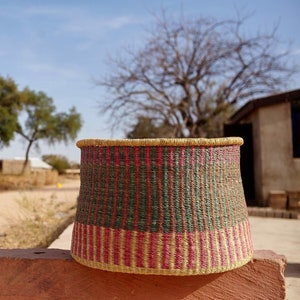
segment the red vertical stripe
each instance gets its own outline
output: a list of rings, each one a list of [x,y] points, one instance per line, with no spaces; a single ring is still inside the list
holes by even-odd
[[[132,232],[130,231],[126,231],[125,234],[125,245],[124,258],[124,262],[126,266],[131,266],[131,254],[132,248],[131,250],[132,236]]]
[[[136,261],[137,267],[145,267],[144,262],[144,249],[145,237],[145,233],[143,232],[138,232],[137,235],[137,244],[136,257]]]
[[[209,242],[210,246],[211,260],[211,266],[214,267],[212,268],[217,267],[217,255],[218,255],[215,243],[215,232],[213,231],[209,231]]]
[[[163,186],[162,184],[163,180],[163,174],[162,170],[163,162],[163,147],[157,147],[157,184],[158,212],[158,230],[159,232],[163,232],[163,220],[164,216],[163,201],[163,190],[162,192]]]
[[[175,269],[182,269],[183,263],[183,244],[182,242],[183,238],[182,234],[180,234],[178,233],[175,238],[176,243],[175,260]]]
[[[123,149],[124,153],[124,160],[125,174],[125,178],[124,195],[123,204],[122,221],[121,228],[125,228],[126,226],[127,219],[128,205],[128,194],[129,188],[130,170],[130,166],[129,149],[128,147],[124,147]]]
[[[113,257],[113,262],[115,265],[119,265],[120,263],[119,259],[120,247],[120,230],[115,230],[113,231],[114,233],[114,240],[113,249],[114,247],[113,252],[114,250]]]
[[[155,233],[151,233],[150,236],[149,254],[149,267],[152,268],[157,268],[156,261],[157,261],[156,259],[157,255],[161,255],[158,253],[157,252],[157,234]]]
[[[103,199],[103,207],[101,224],[105,224],[105,220],[108,206],[108,203],[110,191],[110,166],[112,162],[109,160],[111,160],[110,155],[111,149],[110,147],[106,147],[106,155],[104,163],[106,164],[105,185],[105,191]],[[103,181],[104,183],[104,180]]]
[[[101,251],[102,247],[102,243],[105,242],[101,240],[101,229],[98,225],[96,228],[96,250],[95,248],[96,254],[96,261],[98,262],[102,262],[103,254]]]
[[[146,222],[146,226],[145,230],[149,232],[150,232],[152,219],[152,202],[151,193],[152,195],[151,188],[151,147],[146,147],[145,149],[145,153],[146,171],[146,180],[147,200],[147,207]]]
[[[83,243],[82,242],[83,246],[82,244],[83,248],[83,256],[82,254],[83,259],[87,259],[88,258],[87,255],[87,234],[88,234],[87,230],[87,226],[83,225],[81,225],[82,229],[83,233],[82,231]]]
[[[71,248],[71,252],[78,256],[78,237],[77,226],[77,222],[75,222],[73,226],[72,237]]]
[[[114,176],[116,187],[115,185],[113,196],[113,204],[111,220],[110,225],[111,223],[111,227],[115,228],[115,225],[117,214],[118,199],[119,193],[119,187],[117,186],[119,178],[120,178],[120,162],[119,151],[119,147],[114,147],[114,172],[113,176]]]
[[[94,234],[93,230],[94,230],[93,226],[89,225],[87,225],[87,229],[89,238],[88,241],[89,239],[88,250],[88,259],[92,261],[94,261]]]
[[[216,230],[216,235],[218,235],[218,239],[220,252],[220,256],[221,266],[226,266],[227,261],[226,260],[226,255],[227,257],[226,253],[225,246],[223,238],[224,236],[223,231],[219,230],[217,232]]]
[[[105,228],[104,231],[104,246],[103,261],[104,263],[108,263],[109,261],[109,252],[114,250],[112,249],[110,249],[110,238],[109,240],[110,234],[110,230],[109,228]]]
[[[200,250],[199,248],[200,258],[200,266],[202,269],[206,269],[208,265],[207,261],[207,257],[206,240],[206,236],[205,238],[206,233],[204,232],[200,232],[199,234],[199,238],[200,242],[199,244]]]
[[[140,186],[140,156],[140,151],[139,147],[134,147],[134,152],[135,178],[135,199],[134,204],[135,202],[134,213],[134,223],[133,230],[138,231],[140,214],[139,209],[140,211],[140,200],[141,202],[140,195],[140,191],[141,187]]]
[[[187,268],[189,269],[193,269],[195,268],[196,250],[195,238],[197,238],[196,235],[196,233],[189,233],[187,234],[188,242],[188,261]]]
[[[233,231],[232,229],[234,242],[236,257],[237,255],[237,261],[241,260],[242,259],[241,255],[241,251],[240,246],[238,242],[240,238],[239,235],[239,229],[237,225],[234,228],[233,226]]]
[[[170,214],[170,232],[176,232],[175,217],[175,212],[174,193],[174,152],[175,148],[173,147],[169,147],[168,160],[169,164],[168,177],[169,181],[168,186],[168,194],[170,205],[169,204]]]
[[[233,244],[232,246],[232,242],[231,233],[230,235],[231,228],[225,228],[226,237],[226,241],[228,249],[230,263],[233,264],[235,262],[235,258],[234,256],[235,248]]]
[[[94,219],[93,224],[97,224],[98,215],[100,202],[102,201],[102,199],[100,191],[102,187],[102,182],[103,180],[101,176],[102,176],[103,155],[103,147],[98,147],[98,178],[94,179],[97,181],[97,187],[98,191],[96,199],[95,211],[94,212]]]
[[[185,196],[185,192],[186,178],[184,177],[185,161],[185,148],[183,147],[179,147],[180,151],[179,158],[180,170],[179,175],[180,179],[180,206],[182,230],[182,232],[187,232],[186,220],[186,216],[185,201],[186,201]]]
[[[195,193],[196,187],[195,179],[197,180],[199,179],[194,177],[196,177],[195,170],[196,166],[195,165],[195,151],[196,151],[195,147],[191,147],[190,159],[191,169],[188,170],[190,177],[191,182],[190,183],[191,210],[192,214],[192,219],[193,229],[192,229],[194,232],[198,230],[199,230],[198,225],[198,216],[197,212],[196,201],[199,201],[199,199],[196,199]]]
[[[165,233],[162,237],[163,244],[162,253],[162,268],[165,269],[169,269],[170,267],[170,258],[171,248],[170,244],[171,242],[171,238],[170,234]]]

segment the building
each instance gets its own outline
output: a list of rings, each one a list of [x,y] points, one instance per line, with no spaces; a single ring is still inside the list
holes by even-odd
[[[24,158],[18,157],[17,157],[13,159],[6,159],[0,160],[0,172],[4,175],[18,175],[22,172],[24,163]],[[35,172],[42,170],[52,170],[51,166],[40,159],[38,158],[29,158],[28,164],[26,169],[26,173]]]
[[[240,136],[244,138],[244,144],[241,149],[241,170],[245,193],[248,204],[263,206],[267,206],[275,195],[280,195],[284,202],[284,196],[288,202],[290,194],[290,204],[300,205],[300,95],[300,89],[249,101],[231,117],[229,124],[224,125],[224,136]]]

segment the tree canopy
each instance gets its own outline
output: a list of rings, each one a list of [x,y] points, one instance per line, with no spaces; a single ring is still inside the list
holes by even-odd
[[[42,157],[43,161],[44,161],[47,163],[60,174],[64,174],[67,169],[71,168],[71,164],[68,159],[68,158],[62,155],[43,155]]]
[[[15,131],[17,127],[18,121],[18,114],[21,108],[22,98],[22,93],[19,92],[16,83],[9,77],[5,78],[0,75],[0,148],[4,147],[9,145],[9,142],[13,139]]]
[[[28,163],[30,149],[34,144],[38,149],[39,145],[39,141],[43,140],[50,145],[60,142],[67,142],[75,139],[82,125],[81,115],[77,112],[75,107],[71,107],[68,112],[57,112],[52,98],[48,97],[44,92],[37,92],[26,88],[20,91],[14,81],[10,78],[5,78],[0,76],[0,147],[9,146],[10,141],[13,140],[15,133],[23,137],[27,144],[23,171]]]
[[[49,145],[59,142],[67,142],[76,138],[78,132],[82,125],[81,115],[76,111],[75,107],[71,107],[68,113],[62,112],[56,112],[56,108],[53,102],[52,98],[48,97],[44,92],[37,92],[27,89],[24,92],[26,95],[23,105],[23,111],[25,114],[25,119],[24,123],[18,122],[16,132],[24,138],[27,142],[27,147],[25,157],[24,169],[25,169],[29,156],[29,152],[33,144],[38,145],[38,141],[42,140],[46,141]]]
[[[220,21],[207,17],[201,17],[187,20],[184,18],[172,19],[164,12],[155,17],[154,27],[147,32],[147,38],[140,49],[127,48],[116,57],[112,57],[108,60],[110,72],[95,83],[107,89],[107,96],[105,100],[99,102],[99,109],[110,114],[113,126],[131,126],[131,128],[148,119],[157,127],[169,128],[168,136],[176,137],[189,137],[220,136],[222,132],[222,126],[236,107],[250,98],[280,91],[297,70],[289,64],[289,51],[282,51],[279,47],[276,28],[268,33],[261,33],[249,34],[245,28],[246,18],[240,18]]]

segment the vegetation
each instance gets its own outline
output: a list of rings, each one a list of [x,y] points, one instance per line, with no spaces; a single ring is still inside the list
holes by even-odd
[[[71,107],[68,112],[57,112],[54,104],[52,98],[48,97],[44,92],[36,92],[27,88],[19,92],[13,79],[0,77],[0,147],[8,146],[10,141],[14,138],[15,132],[23,137],[27,144],[23,173],[28,162],[30,149],[34,145],[38,148],[38,142],[42,140],[46,142],[50,145],[60,142],[67,142],[75,139],[82,125],[81,115],[77,112],[75,107]]]
[[[68,159],[64,156],[60,155],[43,155],[42,157],[43,161],[44,161],[53,167],[53,169],[58,170],[56,171],[60,174],[64,174],[66,170],[67,169],[71,168],[71,164]]]
[[[26,175],[8,175],[0,174],[0,191],[13,190],[30,190],[33,188],[56,184],[58,181],[58,172],[54,170],[41,170],[41,171],[30,173],[30,176]]]
[[[27,147],[25,156],[24,169],[25,170],[29,157],[29,152],[34,142],[38,146],[37,142],[40,140],[44,140],[50,145],[59,142],[67,142],[76,138],[77,134],[80,129],[82,124],[80,114],[77,113],[75,107],[70,108],[69,113],[57,113],[52,99],[48,97],[45,93],[41,92],[36,93],[35,91],[26,90],[26,99],[23,103],[23,110],[26,115],[26,119],[23,125],[19,122],[16,132],[24,138],[27,142]]]
[[[16,200],[21,218],[15,220],[15,222],[11,222],[9,227],[5,231],[0,233],[0,248],[12,249],[17,248],[47,248],[62,232],[66,227],[74,221],[74,219],[76,208],[76,199],[64,201],[58,199],[54,192],[51,197],[43,198],[29,198],[24,196]]]
[[[167,124],[164,124],[156,125],[151,118],[147,117],[139,116],[137,122],[127,134],[127,138],[132,138],[130,139],[139,138],[154,138],[171,137],[172,128]]]
[[[0,76],[0,148],[4,146],[8,146],[10,141],[13,139],[15,131],[16,131],[18,122],[18,115],[21,109],[22,95],[18,90],[16,83],[10,78],[4,78]]]
[[[131,126],[132,130],[128,135],[134,137],[143,125],[148,126],[149,131],[148,136],[156,135],[157,128],[167,129],[166,135],[174,137],[187,137],[218,136],[222,134],[222,126],[237,106],[254,97],[269,93],[274,93],[282,89],[296,71],[295,67],[289,63],[289,50],[283,52],[279,45],[276,29],[268,33],[248,34],[249,30],[245,30],[246,18],[239,18],[221,21],[206,17],[201,17],[194,19],[182,17],[174,20],[164,12],[156,16],[153,28],[146,32],[147,38],[141,48],[137,50],[133,48],[124,49],[123,55],[108,58],[108,68],[112,71],[95,83],[106,88],[108,93],[106,99],[99,103],[100,110],[109,114],[113,127],[124,127]]]

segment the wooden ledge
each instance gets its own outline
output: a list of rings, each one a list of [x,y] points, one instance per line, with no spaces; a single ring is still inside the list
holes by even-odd
[[[218,274],[180,277],[172,276],[138,275],[107,272],[88,268],[79,264],[72,259],[69,251],[56,249],[25,249],[5,250],[1,249],[0,254],[0,299],[107,299],[155,300],[208,299],[285,299],[285,288],[284,271],[286,264],[286,257],[267,250],[255,251],[253,261],[242,267],[234,270]]]

